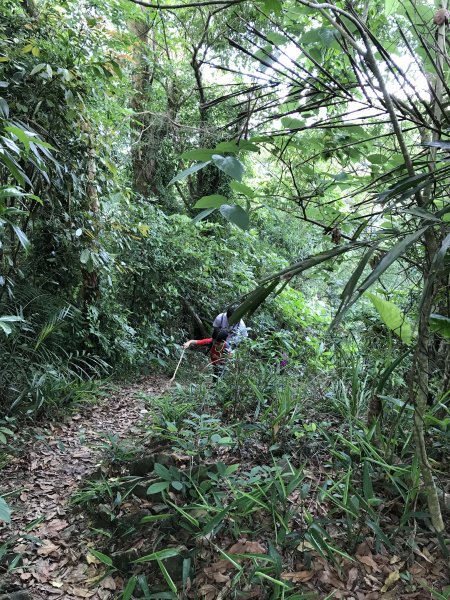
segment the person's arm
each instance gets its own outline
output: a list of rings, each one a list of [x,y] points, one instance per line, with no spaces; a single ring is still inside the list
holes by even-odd
[[[204,346],[209,344],[212,343],[212,338],[204,338],[206,339],[196,340],[190,340],[186,342],[183,344],[183,348],[186,349],[193,345],[196,346]]]

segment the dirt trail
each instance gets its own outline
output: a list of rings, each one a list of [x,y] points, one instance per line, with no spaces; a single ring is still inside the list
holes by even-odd
[[[96,580],[106,567],[89,554],[88,542],[91,538],[84,516],[74,511],[69,502],[81,481],[95,471],[102,455],[101,445],[109,435],[117,435],[119,439],[132,436],[145,410],[137,392],[153,395],[159,395],[167,385],[167,379],[160,377],[147,377],[105,397],[95,406],[83,406],[79,412],[58,423],[51,423],[36,429],[33,443],[25,454],[0,471],[0,493],[16,492],[7,499],[13,510],[11,525],[0,529],[0,545],[9,540],[8,554],[13,558],[19,552],[22,557],[15,570],[6,576],[0,571],[0,600],[27,600],[92,598],[96,600],[109,600],[116,597],[115,590],[120,582],[109,576],[96,586]],[[24,535],[33,537],[28,540]]]

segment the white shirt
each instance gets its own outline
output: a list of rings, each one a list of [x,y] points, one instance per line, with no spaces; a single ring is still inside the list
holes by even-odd
[[[224,312],[216,316],[213,322],[213,327],[227,330],[229,334],[229,341],[232,342],[237,343],[243,339],[243,338],[248,337],[248,332],[244,322],[242,319],[234,325],[229,325],[227,314],[228,313]]]

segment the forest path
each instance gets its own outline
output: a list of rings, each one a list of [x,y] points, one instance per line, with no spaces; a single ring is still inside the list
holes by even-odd
[[[0,581],[0,600],[30,600],[91,598],[95,600],[109,600],[115,597],[116,581],[108,576],[96,585],[96,580],[105,570],[105,566],[89,554],[89,543],[92,538],[84,515],[74,509],[69,501],[83,481],[97,469],[109,437],[114,435],[120,440],[139,433],[138,425],[146,411],[138,392],[156,397],[167,388],[168,380],[162,376],[144,377],[134,384],[121,387],[102,398],[97,405],[82,405],[79,411],[60,422],[54,422],[35,429],[27,452],[0,471],[2,493],[12,493],[7,499],[13,510],[11,526],[0,530],[0,545],[8,542],[8,553],[12,560],[19,554],[19,561],[15,569]]]

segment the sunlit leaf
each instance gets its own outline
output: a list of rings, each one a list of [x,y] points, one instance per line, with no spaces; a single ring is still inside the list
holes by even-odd
[[[204,196],[195,203],[194,208],[216,208],[228,202],[228,199],[222,195],[214,194],[215,195]]]
[[[402,339],[403,342],[407,344],[411,343],[412,333],[411,326],[408,322],[403,312],[394,303],[384,299],[372,293],[368,293],[367,296],[371,301],[379,313],[382,320],[386,326]]]

